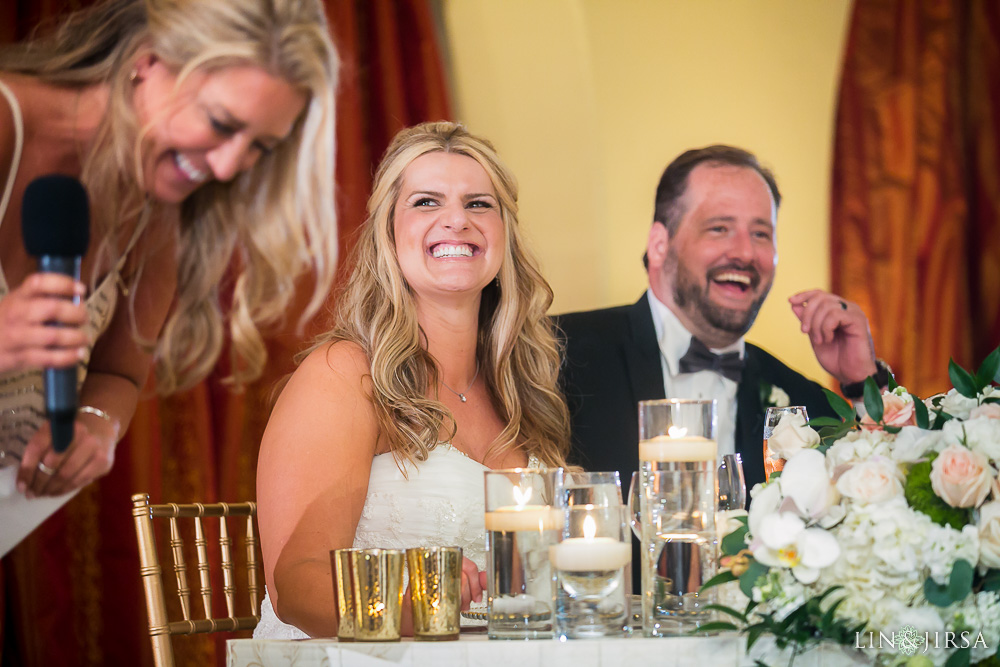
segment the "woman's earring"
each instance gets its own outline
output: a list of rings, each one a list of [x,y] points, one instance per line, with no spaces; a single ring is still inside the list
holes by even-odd
[[[128,78],[130,83],[136,83],[139,77],[138,68],[134,66],[130,73]]]

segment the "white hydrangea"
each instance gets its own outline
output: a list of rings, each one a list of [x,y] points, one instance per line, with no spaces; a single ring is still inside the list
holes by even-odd
[[[943,585],[947,583],[955,561],[963,559],[973,565],[977,564],[979,559],[979,539],[978,528],[973,524],[966,525],[960,532],[949,526],[942,526],[932,523],[926,534],[926,542],[923,554],[923,562],[929,569],[929,573],[935,582]]]
[[[896,631],[906,625],[914,627],[918,633],[930,639],[929,645],[921,646],[917,654],[928,658],[937,667],[943,667],[953,652],[945,648],[943,635],[948,627],[941,615],[943,610],[929,605],[922,605],[903,609],[895,618],[893,630]],[[935,647],[935,634],[940,638]],[[889,649],[891,653],[899,654]]]
[[[891,455],[893,436],[881,430],[856,430],[850,432],[835,442],[826,452],[826,459],[828,470],[833,471],[839,466],[858,462],[876,455],[887,457]]]
[[[790,570],[784,569],[772,568],[753,590],[753,600],[761,605],[755,610],[759,613],[774,613],[777,620],[782,620],[805,602],[808,598],[818,593],[814,590],[810,590],[790,574]]]
[[[968,642],[972,646],[971,662],[975,663],[994,654],[1000,641],[1000,598],[996,592],[980,592],[956,605],[949,607],[945,612],[949,630],[957,634],[969,632]],[[983,641],[978,644],[980,633]]]
[[[842,545],[841,558],[821,574],[817,587],[823,590],[832,585],[843,585],[850,600],[858,605],[860,616],[850,616],[859,620],[868,619],[872,606],[879,600],[894,598],[905,604],[913,603],[921,592],[925,575],[921,568],[921,553],[932,523],[928,517],[910,510],[903,498],[897,497],[885,502],[863,505],[851,505],[843,521],[831,531]]]

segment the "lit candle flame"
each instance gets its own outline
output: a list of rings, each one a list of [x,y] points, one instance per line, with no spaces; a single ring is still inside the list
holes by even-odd
[[[591,540],[595,537],[597,529],[596,523],[592,517],[588,515],[584,518],[583,527],[584,538],[587,540]]]
[[[674,425],[668,428],[668,436],[672,438],[679,438],[683,437],[687,434],[688,430],[686,427],[682,427]]]
[[[525,506],[531,499],[533,490],[530,486],[528,487],[515,486],[513,489],[513,493],[515,502],[518,507]]]

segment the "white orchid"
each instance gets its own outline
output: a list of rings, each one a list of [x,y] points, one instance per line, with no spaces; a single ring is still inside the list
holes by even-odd
[[[770,567],[789,568],[796,579],[805,584],[813,583],[818,579],[821,569],[832,565],[840,555],[840,547],[835,538],[827,531],[819,528],[807,528],[805,522],[799,517],[789,512],[769,514],[761,520],[759,540],[753,551],[754,558],[759,562]]]
[[[816,449],[805,449],[800,451],[787,461],[778,482],[784,500],[781,506],[783,511],[792,510],[805,520],[812,522],[824,518],[830,508],[836,506],[839,501],[839,493],[831,482],[824,455]]]

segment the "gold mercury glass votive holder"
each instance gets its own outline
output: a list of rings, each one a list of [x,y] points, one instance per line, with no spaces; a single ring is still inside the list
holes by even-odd
[[[414,636],[417,641],[445,641],[458,639],[460,630],[462,551],[461,547],[420,547],[406,549],[410,592],[412,604]]]
[[[351,553],[357,550],[350,548],[343,548],[330,551],[331,563],[334,576],[334,590],[339,619],[337,637],[340,642],[353,642],[355,638],[355,615],[353,597],[353,582],[352,578],[353,568]]]
[[[392,549],[355,549],[350,554],[352,569],[352,598],[355,616],[355,628],[354,639],[359,642],[394,642],[400,640],[400,633],[403,590],[403,571],[404,551]]]

